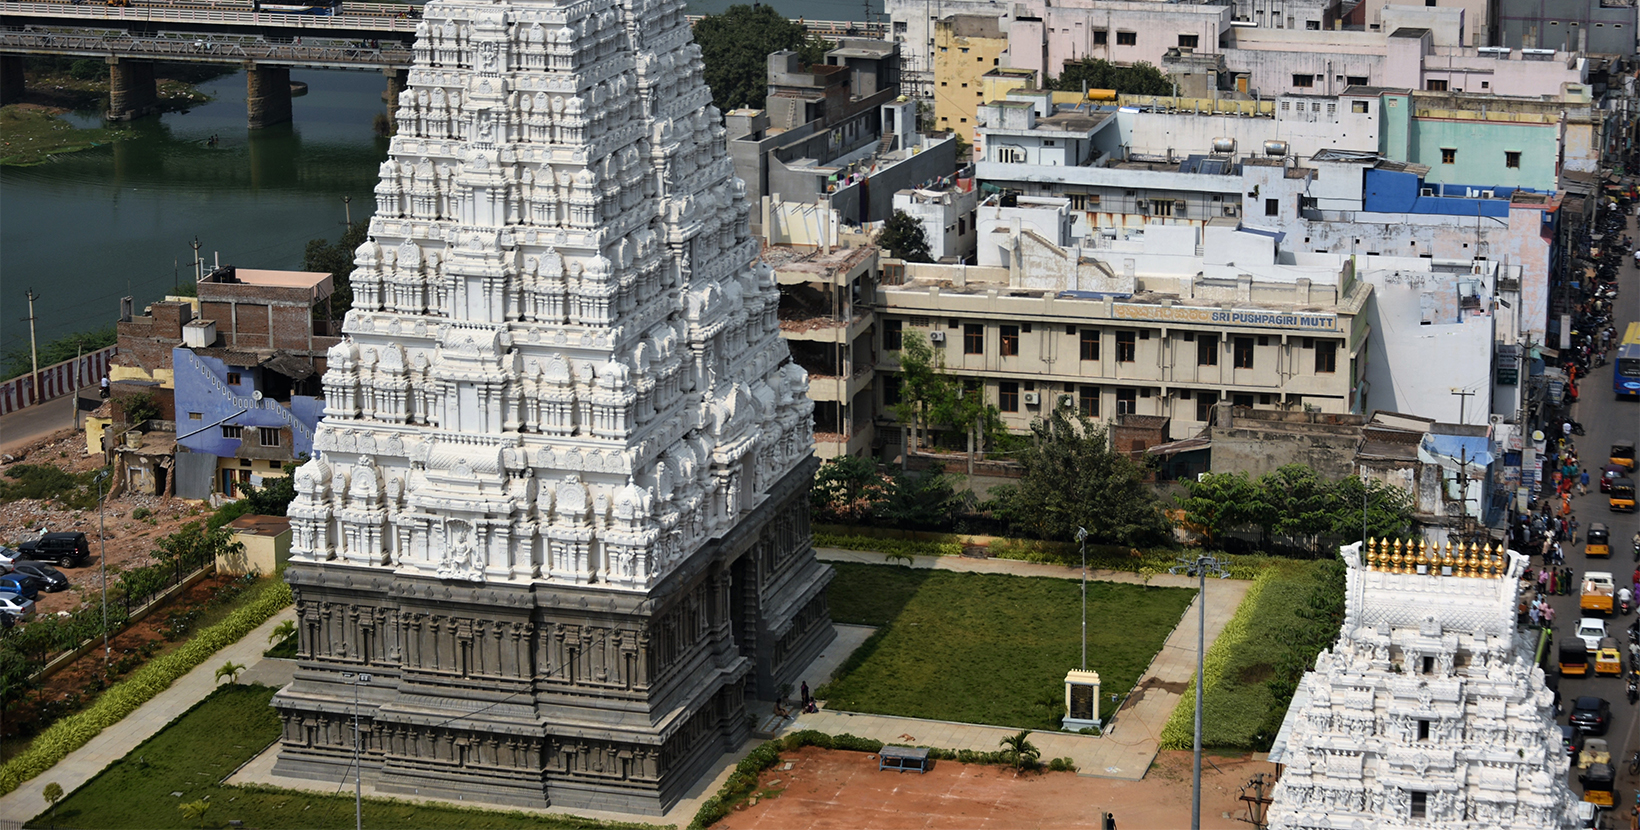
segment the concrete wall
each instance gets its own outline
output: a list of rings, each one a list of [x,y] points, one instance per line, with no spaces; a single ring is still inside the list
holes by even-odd
[[[1491,45],[1494,32],[1493,17],[1497,0],[1439,0],[1441,9],[1460,9],[1463,15],[1465,39],[1461,45],[1474,47]],[[1386,0],[1366,0],[1363,4],[1364,21],[1369,31],[1389,30],[1394,26],[1412,25],[1405,21],[1407,12],[1421,12],[1428,7],[1420,5],[1393,4]],[[1386,10],[1393,9],[1386,19]]]
[[[1560,146],[1559,117],[1537,112],[1496,113],[1432,106],[1421,96],[1385,94],[1380,152],[1388,158],[1426,165],[1430,168],[1425,180],[1438,183],[1486,181],[1498,186],[1526,187],[1550,192],[1557,187]],[[1520,153],[1519,168],[1506,167],[1506,153]],[[1449,147],[1455,151],[1450,165],[1442,151]]]
[[[252,367],[231,367],[220,359],[196,354],[178,347],[173,357],[176,376],[178,444],[192,451],[232,458],[255,445],[260,453],[251,457],[288,459],[312,452],[312,432],[323,412],[324,400],[318,397],[292,396],[288,408],[268,398],[253,402],[250,396],[256,389],[259,370]],[[279,428],[291,431],[291,441],[278,448],[261,448],[257,430],[262,427]],[[242,438],[224,438],[220,428],[211,424],[219,423],[242,426]],[[240,375],[239,383],[230,385],[227,381],[230,370]],[[305,430],[291,425],[293,419],[305,426]]]
[[[1466,312],[1459,309],[1457,282],[1469,276],[1377,270],[1361,274],[1361,279],[1375,288],[1364,314],[1374,333],[1369,345],[1366,407],[1371,410],[1387,410],[1458,424],[1461,398],[1450,393],[1454,388],[1478,393],[1463,408],[1465,421],[1472,424],[1488,423],[1496,318],[1482,310]]]
[[[269,522],[247,523],[242,526],[243,519],[264,520],[276,518],[261,516],[244,516],[230,524],[234,541],[240,542],[244,547],[243,553],[233,556],[217,555],[216,564],[218,573],[234,574],[257,573],[264,575],[274,575],[278,566],[289,558],[291,535],[288,520],[283,521],[283,530],[276,530]]]
[[[1228,30],[1232,12],[1229,6],[1139,2],[1131,0],[1072,0],[1049,3],[1042,0],[1027,0],[1016,8],[1015,17],[1040,20],[1040,24],[1017,26],[1010,30],[1008,55],[1010,66],[1032,69],[1053,78],[1063,73],[1065,62],[1097,58],[1124,66],[1144,62],[1160,67],[1168,50],[1182,47],[1206,54],[1218,53],[1220,34]],[[1130,36],[1134,43],[1123,43]]]
[[[1636,9],[1632,6],[1606,6],[1599,0],[1496,0],[1499,8],[1499,44],[1513,48],[1547,48],[1574,50],[1580,44],[1579,37],[1586,37],[1586,52],[1626,57],[1636,53]]]
[[[976,253],[978,192],[951,188],[943,191],[906,190],[894,194],[893,210],[897,212],[902,211],[915,218],[922,224],[929,245],[931,257],[936,263],[948,257],[967,262]]]
[[[983,76],[1001,64],[1001,58],[1008,48],[1008,38],[1001,30],[994,15],[989,16],[965,15],[944,18],[935,25],[934,86],[934,127],[940,130],[955,130],[970,141],[976,124],[975,109],[983,100],[984,87]]]
[[[765,241],[771,245],[785,245],[803,247],[834,246],[838,244],[839,221],[836,212],[823,202],[817,203],[791,202],[766,198],[764,202],[764,220],[762,230]]]

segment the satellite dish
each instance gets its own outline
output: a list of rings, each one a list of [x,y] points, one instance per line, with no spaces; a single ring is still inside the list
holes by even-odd
[[[251,396],[254,401],[261,401],[263,398],[263,393],[259,390],[255,390],[257,391],[253,391]]]

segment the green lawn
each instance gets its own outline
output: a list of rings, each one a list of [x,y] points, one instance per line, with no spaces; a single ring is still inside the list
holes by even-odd
[[[822,695],[832,709],[1028,728],[1060,728],[1065,672],[1080,665],[1080,583],[1076,580],[910,569],[892,566],[833,563],[838,575],[829,590],[830,609],[836,622],[881,626],[880,630],[849,658]],[[1101,715],[1112,713],[1111,694],[1123,695],[1134,685],[1192,600],[1195,590],[1099,582],[1088,583],[1088,666],[1102,677]]]
[[[184,821],[178,805],[207,798],[211,805],[204,819],[205,827],[222,828],[235,819],[252,828],[352,828],[355,822],[352,793],[331,795],[275,789],[226,786],[216,783],[271,743],[279,733],[278,719],[269,705],[273,687],[230,685],[224,686],[57,805],[56,824],[67,827],[126,828],[172,828],[192,826]],[[363,810],[364,825],[374,828],[544,828],[548,830],[630,827],[565,816],[550,816],[423,805],[367,798]],[[52,823],[49,811],[24,825],[43,829]],[[44,787],[52,780],[49,771],[24,786]]]

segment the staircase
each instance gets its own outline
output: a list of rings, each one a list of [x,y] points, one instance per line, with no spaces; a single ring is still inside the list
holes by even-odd
[[[893,133],[885,133],[878,144],[874,155],[879,157],[885,154],[891,150],[897,136]]]

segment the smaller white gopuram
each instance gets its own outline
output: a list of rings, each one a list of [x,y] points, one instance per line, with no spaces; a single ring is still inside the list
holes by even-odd
[[[1317,656],[1315,668],[1304,676],[1271,753],[1271,761],[1286,765],[1268,814],[1269,827],[1278,830],[1334,830],[1408,827],[1541,830],[1575,827],[1575,797],[1566,783],[1569,761],[1553,716],[1553,695],[1533,661],[1533,643],[1516,629],[1516,591],[1526,558],[1498,547],[1431,546],[1427,541],[1371,540],[1341,548],[1347,571],[1345,619],[1337,645]]]

